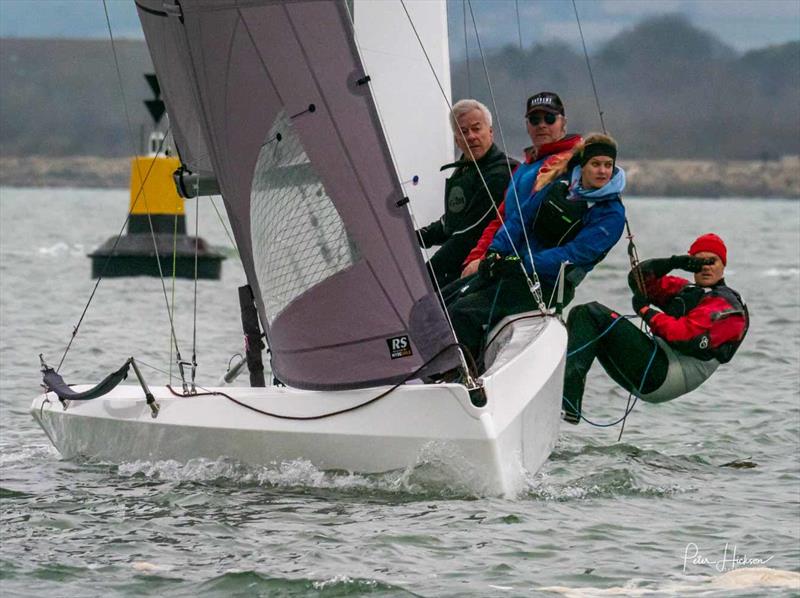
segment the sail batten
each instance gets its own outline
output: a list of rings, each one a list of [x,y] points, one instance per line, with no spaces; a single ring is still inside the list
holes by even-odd
[[[403,381],[455,341],[424,266],[395,169],[358,53],[345,3],[322,0],[240,2],[236,4],[181,0],[182,16],[157,17],[142,10],[164,4],[157,0],[137,0],[159,80],[183,64],[179,83],[197,91],[196,97],[163,84],[171,112],[187,108],[188,118],[176,116],[182,132],[197,124],[203,135],[183,135],[191,151],[208,151],[209,163],[218,178],[245,269],[268,336],[276,376],[294,387],[314,389],[354,388]],[[440,371],[458,365],[456,350],[448,350],[427,367],[427,372]],[[181,53],[180,57],[160,55],[166,50]]]

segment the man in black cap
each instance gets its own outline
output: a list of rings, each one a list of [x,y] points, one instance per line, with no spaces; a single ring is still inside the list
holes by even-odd
[[[546,173],[557,164],[564,163],[572,156],[572,149],[583,140],[580,135],[567,135],[565,108],[559,96],[553,92],[545,91],[531,96],[527,99],[525,116],[527,129],[532,145],[524,150],[526,160],[517,171],[524,171],[524,179],[521,172],[515,172],[516,190],[510,186],[504,199],[515,203],[534,193],[536,180],[543,166]],[[475,274],[495,235],[502,225],[505,209],[505,201],[500,207],[500,215],[487,225],[479,240],[466,257],[462,277]]]
[[[464,99],[453,105],[450,119],[456,145],[462,153],[458,161],[442,166],[441,170],[456,169],[447,180],[445,188],[445,212],[440,219],[418,230],[420,244],[424,247],[441,246],[428,262],[428,266],[438,285],[443,286],[459,278],[465,258],[477,242],[486,226],[495,216],[497,207],[501,203],[513,170],[519,163],[508,157],[493,143],[492,115],[484,104],[472,99]]]

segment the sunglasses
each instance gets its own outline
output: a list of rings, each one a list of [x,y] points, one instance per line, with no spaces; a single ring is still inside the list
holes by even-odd
[[[557,120],[557,115],[550,113],[545,113],[544,116],[534,113],[527,117],[528,122],[533,126],[537,126],[543,121],[548,125],[553,125]]]

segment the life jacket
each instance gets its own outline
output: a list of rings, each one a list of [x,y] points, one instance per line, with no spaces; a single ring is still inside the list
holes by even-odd
[[[696,336],[690,339],[681,341],[674,341],[670,343],[680,353],[706,361],[715,359],[721,363],[726,363],[730,361],[744,339],[749,328],[749,311],[739,293],[723,284],[708,288],[692,284],[688,284],[677,294],[671,299],[664,309],[665,314],[675,317],[684,317],[692,310],[696,308],[701,301],[708,296],[722,297],[731,307],[725,310],[712,313],[711,318],[713,322],[735,315],[744,315],[745,327],[741,335],[738,339],[725,342],[716,347],[711,346],[710,330]]]
[[[569,192],[569,181],[565,179],[554,182],[539,206],[534,222],[533,233],[544,248],[558,247],[574,239],[582,227],[583,217],[589,208],[587,201],[567,199]]]

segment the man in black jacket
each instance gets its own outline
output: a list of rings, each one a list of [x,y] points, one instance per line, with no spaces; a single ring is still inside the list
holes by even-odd
[[[509,158],[493,143],[492,116],[486,106],[476,100],[466,99],[458,102],[452,107],[451,122],[456,144],[462,153],[458,161],[443,166],[441,170],[456,169],[447,180],[445,190],[445,213],[440,219],[417,231],[422,247],[442,246],[429,261],[428,266],[440,287],[458,279],[463,268],[463,262],[477,242],[486,226],[496,215],[496,208],[502,201],[513,170],[519,163]]]

